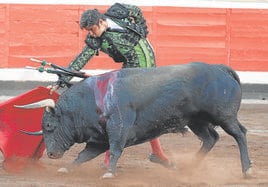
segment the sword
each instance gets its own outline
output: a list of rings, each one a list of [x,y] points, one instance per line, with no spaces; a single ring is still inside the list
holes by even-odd
[[[71,76],[79,77],[82,78],[86,78],[90,76],[90,75],[85,74],[85,72],[75,71],[77,70],[71,70],[67,68],[60,66],[57,65],[49,62],[45,60],[41,60],[33,58],[30,58],[31,61],[36,62],[41,64],[41,66],[37,68],[29,66],[26,66],[27,69],[33,69],[37,70],[42,73],[43,72],[51,73],[56,74]],[[53,68],[47,68],[44,66],[48,66]]]

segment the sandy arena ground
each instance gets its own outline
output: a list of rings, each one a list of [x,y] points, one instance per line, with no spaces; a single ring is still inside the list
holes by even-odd
[[[118,168],[117,177],[113,179],[103,179],[99,178],[106,172],[101,167],[103,155],[84,164],[69,174],[60,174],[56,172],[57,169],[72,161],[76,157],[78,153],[85,145],[76,145],[69,150],[62,159],[54,160],[50,159],[44,154],[40,161],[46,168],[40,169],[32,168],[23,173],[17,174],[11,174],[0,168],[0,186],[3,187],[43,187],[47,186],[52,187],[78,187],[82,186],[95,187],[212,187],[216,186],[225,187],[268,187],[268,127],[267,123],[268,119],[268,104],[242,104],[239,114],[239,118],[241,122],[248,130],[248,144],[250,156],[253,163],[253,178],[246,180],[242,178],[238,147],[234,139],[218,128],[220,139],[213,149],[199,166],[190,167],[191,161],[201,144],[197,137],[190,132],[185,136],[178,134],[171,134],[165,135],[160,138],[164,149],[170,158],[176,164],[177,170],[167,169],[159,165],[149,162],[147,157],[150,152],[150,147],[148,143],[128,148],[125,150],[118,164]]]

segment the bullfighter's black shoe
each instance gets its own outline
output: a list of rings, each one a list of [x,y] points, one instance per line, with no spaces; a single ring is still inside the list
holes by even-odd
[[[151,162],[159,164],[167,168],[172,169],[176,169],[176,167],[174,163],[169,161],[164,161],[162,160],[153,153],[151,153],[148,158]]]

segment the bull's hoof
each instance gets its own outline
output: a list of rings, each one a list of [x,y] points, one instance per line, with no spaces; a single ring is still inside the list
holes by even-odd
[[[69,173],[68,169],[63,167],[63,168],[58,169],[57,172],[60,173],[65,174]]]
[[[149,159],[151,162],[159,164],[167,168],[172,169],[176,169],[176,166],[174,165],[175,164],[169,161],[164,161],[162,160],[153,153],[152,152],[149,156]]]
[[[245,170],[247,171],[243,173],[243,177],[246,179],[251,179],[252,177],[252,171],[251,167],[247,170]]]
[[[102,179],[110,179],[115,177],[115,175],[113,173],[109,172],[105,173],[102,177]]]

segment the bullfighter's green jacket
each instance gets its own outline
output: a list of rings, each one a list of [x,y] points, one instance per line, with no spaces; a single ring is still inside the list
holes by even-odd
[[[147,29],[146,22],[139,8],[133,5],[119,4],[119,9],[122,8],[117,12],[122,13],[122,10],[127,12],[127,16],[125,18],[121,15],[116,15],[115,11],[111,11],[112,13],[109,12],[111,8],[115,8],[113,6],[104,14],[106,19],[110,19],[123,29],[117,29],[109,28],[98,38],[94,38],[89,35],[87,35],[85,42],[86,44],[82,51],[76,57],[70,64],[68,68],[75,70],[79,70],[83,68],[94,55],[98,55],[99,51],[103,52],[110,56],[114,61],[119,63],[123,63],[122,68],[149,67],[155,67],[155,59],[154,52],[150,44],[146,38],[148,32]],[[68,82],[73,78],[69,76],[60,77],[65,81]]]

